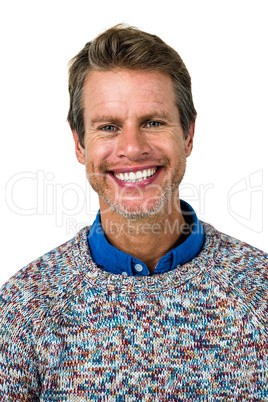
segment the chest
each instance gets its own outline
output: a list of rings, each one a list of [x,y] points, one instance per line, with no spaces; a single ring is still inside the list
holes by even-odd
[[[59,326],[51,331],[48,326],[43,338],[51,341],[41,346],[39,355],[42,378],[42,400],[74,400],[74,395],[82,400],[132,401],[141,400],[166,400],[188,400],[187,395],[203,398],[210,396],[232,397],[236,393],[249,397],[249,392],[256,397],[261,382],[267,383],[265,364],[265,343],[252,329],[245,317],[235,317],[228,303],[221,304],[221,309],[204,305],[201,297],[198,304],[190,300],[184,300],[177,298],[172,303],[135,300],[132,304],[128,302],[116,303],[96,303],[89,308],[80,306],[79,311],[69,306],[70,311],[63,311],[61,319],[57,320]]]

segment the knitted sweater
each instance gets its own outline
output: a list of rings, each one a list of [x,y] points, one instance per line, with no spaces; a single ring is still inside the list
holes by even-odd
[[[244,243],[219,232],[205,223],[205,244],[198,256],[181,267],[161,275],[138,277],[128,277],[108,273],[99,269],[91,259],[87,241],[88,228],[84,228],[71,240],[23,268],[4,285],[0,292],[0,401],[41,401],[46,402],[81,401],[268,401],[268,255]]]

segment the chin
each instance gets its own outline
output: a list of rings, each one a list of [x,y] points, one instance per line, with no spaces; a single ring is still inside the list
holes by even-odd
[[[167,203],[171,196],[163,195],[156,201],[156,200],[153,201],[151,200],[146,204],[143,203],[142,205],[137,203],[130,203],[129,200],[125,202],[120,202],[120,203],[112,201],[104,196],[100,196],[105,202],[111,210],[119,214],[123,217],[129,219],[139,219],[144,218],[155,215],[160,212]]]

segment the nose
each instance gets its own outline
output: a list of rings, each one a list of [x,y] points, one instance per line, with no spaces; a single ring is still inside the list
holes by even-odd
[[[151,151],[151,147],[149,143],[145,132],[144,132],[138,127],[132,125],[128,127],[124,127],[120,133],[117,138],[117,146],[116,155],[121,158],[125,157],[131,160],[136,160],[143,156],[148,155]]]

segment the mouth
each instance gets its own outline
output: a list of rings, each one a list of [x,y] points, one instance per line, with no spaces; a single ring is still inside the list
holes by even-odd
[[[136,169],[125,171],[120,171],[122,172],[116,171],[117,172],[113,171],[109,172],[110,173],[118,180],[123,183],[128,184],[126,183],[133,184],[143,182],[145,183],[149,181],[149,179],[156,175],[159,170],[162,167],[158,166],[154,166],[156,167],[152,167],[138,170]]]

